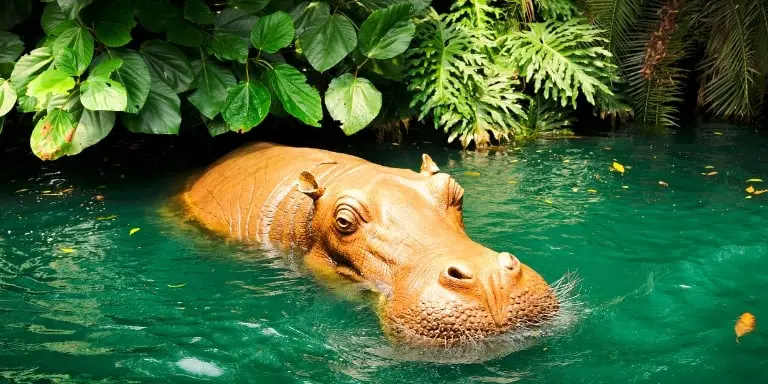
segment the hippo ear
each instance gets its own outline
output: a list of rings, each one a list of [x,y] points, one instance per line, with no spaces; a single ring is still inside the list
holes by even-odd
[[[420,173],[425,176],[432,176],[440,171],[437,165],[428,154],[422,154],[422,162],[420,170]]]
[[[302,171],[298,179],[298,183],[297,190],[315,200],[319,199],[323,194],[325,190],[324,188],[319,186],[313,174],[307,171]]]

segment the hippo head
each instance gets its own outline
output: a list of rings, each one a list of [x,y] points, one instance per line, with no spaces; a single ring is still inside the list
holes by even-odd
[[[298,190],[315,200],[311,221],[312,241],[306,259],[313,266],[322,265],[325,270],[368,285],[380,295],[378,310],[383,329],[390,338],[411,345],[446,347],[492,339],[498,336],[528,334],[558,317],[562,307],[556,291],[535,271],[521,262],[511,253],[491,250],[471,240],[464,230],[462,210],[464,190],[453,178],[440,171],[430,157],[424,154],[420,174],[406,169],[387,168],[372,164],[364,164],[324,185],[319,185],[311,173],[303,172],[299,178]]]

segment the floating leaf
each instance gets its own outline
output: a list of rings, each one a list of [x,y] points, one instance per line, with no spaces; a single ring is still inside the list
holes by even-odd
[[[746,197],[745,195],[745,199],[752,199],[752,196],[751,195],[747,195]]]
[[[748,183],[753,182],[763,182],[763,180],[758,178],[752,178],[745,181]]]
[[[669,187],[669,184],[667,182],[663,181],[658,181],[658,183],[660,186]]]
[[[621,173],[622,174],[624,174],[625,170],[624,166],[621,164],[615,161],[612,164],[612,170],[614,170]]]
[[[26,188],[23,189],[20,189],[15,191],[15,193],[21,193],[29,190]]]
[[[708,165],[703,168],[707,169],[714,169],[715,167],[711,165]]]
[[[118,217],[118,215],[113,215],[115,214],[107,216],[102,216],[96,217],[96,219],[101,221],[108,220],[112,220]]]
[[[171,288],[181,288],[185,286],[186,286],[187,283],[180,283],[182,284],[171,285],[173,284],[168,284],[168,287]]]
[[[587,189],[588,194],[589,193],[594,194],[598,193],[598,191],[594,189]]]
[[[706,173],[702,173],[702,175],[709,176],[713,176],[718,174],[718,172],[714,171]]]
[[[764,193],[768,192],[768,189],[764,190],[757,190],[752,194],[756,195],[760,195]]]
[[[754,187],[750,185],[751,186],[748,186],[745,190],[746,192],[751,194],[755,192],[755,188]]]
[[[552,201],[548,199],[544,199],[543,201],[548,204],[552,205],[553,203]]]
[[[74,253],[75,251],[75,249],[71,248],[60,248],[59,250],[64,253]]]
[[[476,171],[467,171],[463,173],[464,175],[473,177],[477,177],[481,176],[481,173]]]
[[[129,236],[134,234],[139,231],[140,231],[140,228],[131,228],[129,232]]]
[[[734,329],[736,334],[736,339],[739,343],[739,338],[751,332],[755,329],[756,325],[756,319],[754,315],[748,312],[744,312],[738,319],[735,325]]]
[[[715,130],[714,135],[719,135],[717,136],[723,135],[721,132],[716,131]]]
[[[622,188],[625,189],[629,189],[629,186],[625,185],[623,185]]]
[[[579,188],[577,187],[573,187],[571,188],[572,192],[578,192],[579,190]]]

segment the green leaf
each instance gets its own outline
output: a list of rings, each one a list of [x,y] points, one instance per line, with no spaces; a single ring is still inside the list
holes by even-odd
[[[29,17],[32,9],[33,1],[27,0],[2,0],[0,3],[0,30],[9,30]]]
[[[0,116],[6,115],[13,107],[17,99],[17,95],[14,88],[11,85],[9,81],[4,79],[0,78]]]
[[[49,69],[38,76],[30,82],[27,88],[27,96],[33,97],[37,99],[37,106],[42,107],[47,100],[48,95],[67,95],[69,90],[71,90],[75,85],[74,79],[62,71],[55,69]]]
[[[76,127],[76,123],[72,114],[61,109],[54,109],[36,124],[30,138],[30,146],[34,154],[39,158],[43,160],[54,160],[65,155],[70,150]]]
[[[54,66],[58,69],[70,76],[77,76],[78,74],[77,61],[74,50],[68,47],[63,47],[54,58]]]
[[[120,59],[124,62],[116,71],[114,76],[116,81],[123,85],[127,93],[127,105],[125,112],[136,114],[144,105],[150,91],[150,73],[146,63],[140,54],[134,51],[121,49],[122,50],[112,50],[98,57],[95,62],[101,63],[111,57]]]
[[[84,8],[94,0],[56,0],[59,6],[68,19],[75,19],[78,15],[81,9]]]
[[[158,40],[150,40],[142,44],[141,49],[150,72],[153,79],[158,79],[163,81],[176,93],[184,92],[189,89],[194,79],[192,68],[185,55],[171,44]]]
[[[114,58],[99,62],[98,64],[94,66],[90,73],[90,77],[99,77],[110,78],[112,73],[120,68],[123,64],[123,60],[119,58]]]
[[[70,149],[67,151],[67,155],[75,155],[81,152],[85,149],[96,144],[108,135],[114,126],[116,118],[115,112],[107,111],[95,111],[84,109],[78,97],[71,101],[68,105],[68,110],[78,122]]]
[[[320,127],[320,122],[323,113],[320,96],[317,90],[308,84],[304,75],[291,65],[285,64],[275,64],[273,69],[268,71],[269,84],[274,91],[281,102],[285,111],[289,113],[303,122],[316,127]]]
[[[197,90],[187,98],[206,118],[212,119],[221,112],[225,105],[228,94],[227,88],[237,85],[237,81],[231,71],[227,70],[207,61],[202,61],[200,69],[197,79]]]
[[[80,86],[81,98],[81,102],[86,109],[100,111],[124,111],[127,106],[127,94],[126,90],[122,84],[108,78],[92,75]]]
[[[167,1],[169,0],[131,0],[136,15],[141,25],[150,31],[157,33],[164,32],[173,26],[174,22],[183,19],[181,10]]]
[[[204,43],[204,32],[192,23],[182,19],[174,20],[169,22],[170,26],[167,32],[167,41],[180,45],[190,47],[198,47]]]
[[[149,94],[143,107],[137,115],[125,114],[121,114],[122,121],[129,130],[136,133],[163,134],[178,134],[181,122],[180,101],[178,95],[163,82],[153,79]]]
[[[44,70],[46,66],[50,64],[53,60],[51,48],[44,47],[36,49],[21,57],[16,64],[11,74],[10,79],[11,83],[14,87],[17,93],[22,94],[26,94],[26,88],[32,78]]]
[[[325,104],[330,114],[334,119],[342,122],[342,129],[346,135],[351,135],[361,130],[371,123],[378,114],[381,108],[382,102],[381,94],[370,81],[363,78],[356,78],[351,74],[347,73],[331,81],[325,96]]]
[[[213,14],[206,4],[201,0],[186,0],[184,10],[184,17],[187,19],[196,23],[206,25],[213,24],[214,16]]]
[[[324,72],[338,63],[351,52],[357,44],[357,39],[354,26],[345,16],[339,14],[331,16],[320,17],[308,24],[302,35],[298,39],[306,57],[312,66],[314,68],[320,72]]]
[[[217,116],[217,117],[210,121],[206,122],[206,126],[209,133],[212,138],[217,136],[231,131],[229,125],[225,122],[221,116]]]
[[[251,14],[255,14],[265,8],[270,2],[270,0],[228,0],[228,6],[234,8],[238,9]]]
[[[24,50],[24,45],[18,36],[12,33],[0,31],[0,63],[7,63],[16,61]]]
[[[81,75],[86,70],[90,64],[93,56],[94,48],[94,42],[92,34],[84,28],[78,27],[73,27],[63,32],[53,43],[53,55],[58,56],[65,48],[69,48],[73,50],[75,56],[77,67],[77,75]]]
[[[271,101],[267,88],[261,83],[257,81],[252,81],[248,82],[242,82],[235,86],[228,89],[228,95],[225,107],[222,112],[223,119],[230,125],[230,130],[237,131],[246,132],[261,123],[269,112]]]
[[[327,2],[302,2],[290,13],[293,20],[296,31],[296,35],[298,36],[302,35],[307,26],[318,19],[324,19],[330,15],[330,9]]]
[[[66,30],[77,26],[76,22],[68,19],[56,2],[50,2],[45,6],[41,19],[41,26],[47,35],[52,35],[54,36],[59,35]]]
[[[220,60],[236,60],[244,64],[247,59],[248,55],[250,33],[258,18],[247,13],[236,9],[228,8],[215,15],[214,24],[214,33],[210,45],[213,52]]]
[[[390,59],[404,52],[409,46],[415,32],[415,26],[410,19],[411,5],[407,3],[399,3],[375,12],[369,16],[367,20],[361,25],[359,35],[359,44],[361,52],[367,57],[375,59]]]
[[[294,37],[294,32],[293,22],[289,14],[281,11],[259,18],[251,32],[251,41],[254,47],[263,51],[274,53],[290,44]]]
[[[137,24],[133,16],[133,9],[129,0],[114,0],[104,1],[102,0],[95,3],[83,12],[86,25],[94,25],[96,35],[101,43],[108,47],[119,47],[127,44],[132,40],[131,31]]]

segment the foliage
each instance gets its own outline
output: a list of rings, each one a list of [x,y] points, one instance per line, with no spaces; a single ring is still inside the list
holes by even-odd
[[[416,28],[410,18],[428,6],[428,2],[397,0],[355,2],[337,1],[304,2],[287,10],[279,1],[230,0],[224,3],[204,0],[72,0],[44,1],[39,22],[45,34],[34,46],[25,47],[13,28],[30,16],[36,4],[32,1],[13,0],[1,6],[0,45],[0,118],[13,110],[34,114],[35,127],[29,140],[33,151],[39,158],[49,160],[78,153],[106,137],[118,120],[133,133],[178,134],[186,108],[192,108],[207,124],[212,137],[229,131],[246,132],[259,125],[270,113],[292,116],[305,124],[319,127],[323,118],[323,99],[319,90],[330,83],[324,99],[331,118],[339,121],[344,132],[351,135],[369,125],[380,113],[382,94],[364,75],[387,79],[386,73],[371,70],[367,62],[398,62],[410,44]]]

